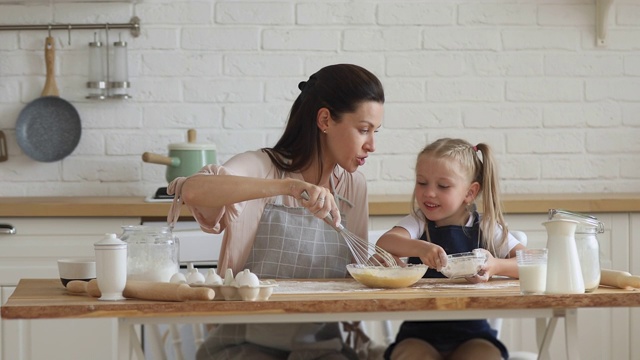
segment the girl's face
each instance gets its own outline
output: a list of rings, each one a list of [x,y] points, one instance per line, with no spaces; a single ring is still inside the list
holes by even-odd
[[[324,129],[326,132],[326,160],[330,163],[337,164],[347,171],[352,173],[356,171],[358,167],[364,165],[369,153],[375,151],[374,134],[381,125],[383,117],[383,104],[373,101],[368,101],[360,103],[355,112],[343,114],[341,121],[337,122],[329,118]]]
[[[456,225],[464,225],[468,218],[467,204],[473,201],[479,187],[478,183],[472,183],[469,175],[465,173],[459,163],[450,159],[438,159],[428,155],[420,155],[416,165],[416,173],[415,196],[419,207],[428,220],[434,222],[437,226]]]

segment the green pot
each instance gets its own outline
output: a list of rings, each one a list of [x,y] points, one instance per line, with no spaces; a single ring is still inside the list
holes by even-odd
[[[142,156],[143,161],[151,163],[167,165],[166,176],[167,183],[178,177],[187,177],[197,172],[206,165],[211,164],[217,164],[216,149],[215,144],[195,143],[195,130],[188,130],[189,142],[172,144],[168,145],[169,151],[169,156],[166,156],[153,153],[145,152]]]

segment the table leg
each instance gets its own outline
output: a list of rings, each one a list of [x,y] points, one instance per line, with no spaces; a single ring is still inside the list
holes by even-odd
[[[117,345],[118,359],[122,360],[131,359],[131,333],[133,329],[132,325],[128,324],[122,318],[118,318],[118,340]]]
[[[565,312],[565,334],[566,342],[567,360],[578,360],[579,356],[577,334],[577,309],[567,309]]]
[[[128,323],[123,319],[118,319],[118,336],[117,351],[119,360],[134,359],[141,360],[145,360],[145,357],[140,340],[135,330],[134,324]]]
[[[550,360],[549,346],[557,323],[558,318],[555,316],[548,320],[545,318],[536,318],[536,333],[538,345],[538,360]]]

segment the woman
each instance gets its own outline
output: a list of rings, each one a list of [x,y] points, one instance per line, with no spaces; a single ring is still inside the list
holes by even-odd
[[[384,91],[377,77],[362,67],[348,64],[326,66],[298,85],[301,92],[293,104],[284,133],[274,147],[244,153],[234,156],[221,166],[209,165],[192,177],[175,179],[169,186],[169,193],[176,194],[168,220],[174,223],[179,213],[179,205],[185,202],[204,232],[219,233],[225,230],[218,270],[221,275],[230,267],[234,273],[247,268],[262,278],[340,278],[346,276],[346,264],[352,262],[351,253],[339,234],[323,220],[330,213],[335,225],[340,223],[361,238],[367,237],[368,205],[365,177],[357,169],[364,164],[369,153],[375,151],[374,134],[381,125],[383,116]],[[354,359],[354,353],[344,346],[337,323],[315,324],[244,324],[222,325],[215,328],[198,352],[197,359],[282,359],[293,358],[316,359]],[[301,197],[302,192],[308,193],[308,201]]]

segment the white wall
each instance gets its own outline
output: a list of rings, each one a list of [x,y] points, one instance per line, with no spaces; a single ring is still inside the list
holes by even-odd
[[[87,195],[147,195],[164,183],[165,166],[143,163],[140,156],[145,150],[167,155],[167,144],[186,141],[186,129],[193,127],[199,131],[199,140],[218,144],[220,161],[242,151],[274,144],[282,129],[290,105],[298,93],[296,84],[326,64],[348,62],[364,65],[380,77],[385,87],[387,99],[384,127],[376,137],[377,150],[362,169],[368,175],[371,194],[411,193],[415,155],[427,142],[443,136],[454,136],[491,144],[498,153],[504,193],[629,192],[640,189],[640,2],[633,0],[616,0],[608,16],[608,47],[595,47],[595,0],[555,0],[303,1],[210,1],[146,0],[139,2],[81,2],[0,0],[0,25],[63,23],[127,23],[133,14],[142,18],[142,36],[133,39],[127,30],[110,32],[111,42],[121,36],[128,44],[132,101],[92,101],[84,98],[91,30],[72,31],[69,46],[66,31],[53,31],[57,47],[56,70],[61,96],[73,103],[81,115],[83,130],[79,146],[70,156],[56,163],[35,162],[23,154],[16,142],[14,128],[20,109],[39,96],[44,83],[43,43],[47,31],[0,31],[0,128],[8,135],[9,161],[0,164],[0,196]]]

